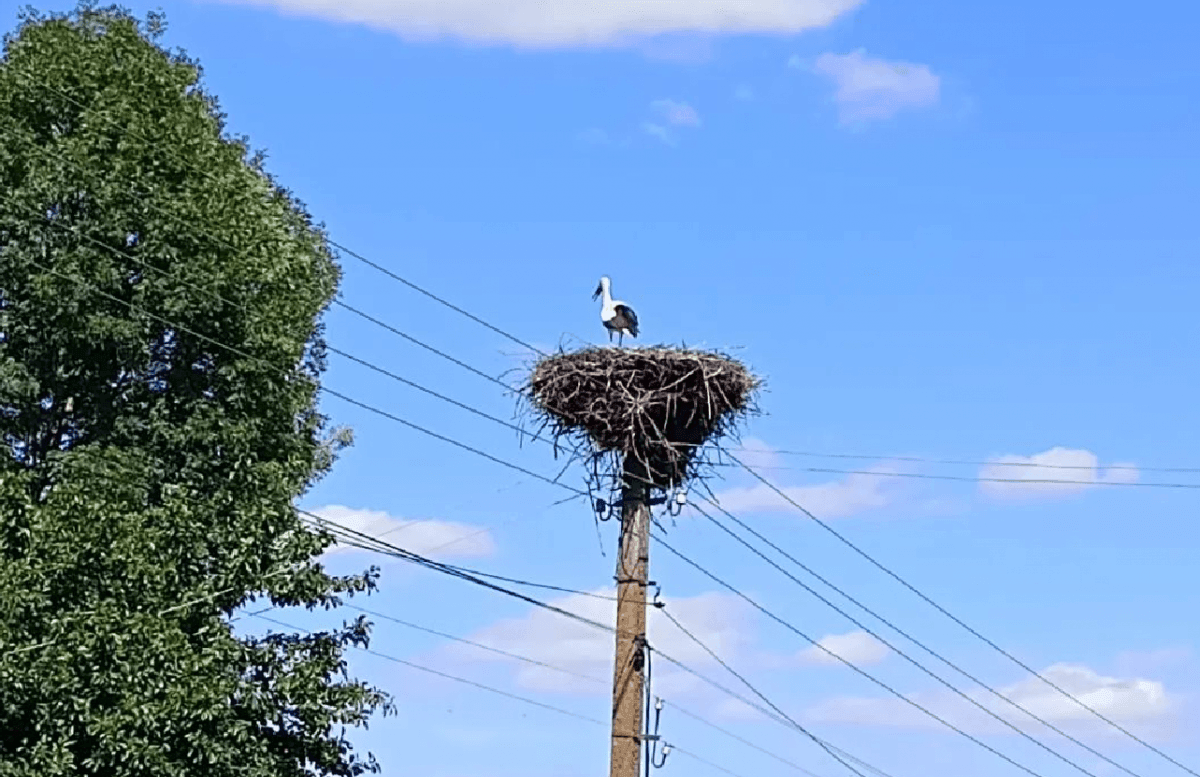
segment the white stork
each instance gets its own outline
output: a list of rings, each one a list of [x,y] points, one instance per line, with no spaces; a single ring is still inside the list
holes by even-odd
[[[618,345],[623,344],[623,336],[626,332],[635,338],[639,335],[638,320],[634,310],[625,303],[613,299],[610,292],[610,279],[605,275],[600,281],[593,295],[593,299],[602,298],[601,319],[609,334],[610,344],[614,332],[618,334]]]

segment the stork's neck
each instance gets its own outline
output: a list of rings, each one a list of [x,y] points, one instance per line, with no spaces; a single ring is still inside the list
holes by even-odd
[[[610,290],[610,284],[606,278],[601,283],[601,294],[602,302],[605,307],[611,307],[613,300]]]

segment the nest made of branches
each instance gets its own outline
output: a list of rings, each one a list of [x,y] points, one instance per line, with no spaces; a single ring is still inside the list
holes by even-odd
[[[671,489],[699,477],[706,461],[704,447],[736,432],[740,420],[757,411],[755,399],[762,382],[739,361],[721,353],[682,348],[658,347],[629,348],[593,347],[554,354],[535,363],[525,393],[539,431],[550,430],[557,445],[563,442],[578,455],[591,456],[594,480],[606,474],[615,479],[617,462],[654,488]],[[613,465],[607,474],[599,464],[607,456]]]

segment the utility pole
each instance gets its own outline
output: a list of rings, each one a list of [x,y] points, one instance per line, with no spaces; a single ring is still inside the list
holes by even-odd
[[[638,777],[643,741],[644,670],[646,663],[646,607],[648,579],[650,528],[649,490],[643,467],[633,456],[626,456],[623,473],[621,527],[616,573],[618,603],[617,608],[610,777]]]

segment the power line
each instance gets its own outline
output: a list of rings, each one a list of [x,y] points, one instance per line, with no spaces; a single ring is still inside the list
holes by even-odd
[[[153,617],[159,617],[200,604],[230,593],[234,593],[242,589],[238,587],[229,587],[190,599],[184,602],[170,606],[153,613]],[[58,641],[58,636],[47,640],[10,651],[9,655],[17,655],[51,646]],[[280,569],[264,576],[264,581],[292,570],[286,569]],[[148,615],[152,613],[142,612],[127,616],[124,620],[129,620],[135,615]]]
[[[1019,461],[937,458],[931,457],[834,453],[781,449],[739,448],[741,454],[757,454],[795,456],[799,457],[862,460],[878,460],[945,465],[976,466],[990,466],[1043,469],[1076,470],[1105,470],[1200,474],[1200,467],[1162,467],[1118,464],[1112,465],[1072,465]]]
[[[400,418],[392,414],[353,399],[345,395],[323,387],[318,388],[353,404],[403,424],[411,428],[482,456],[502,465],[539,479],[561,486],[581,495],[585,493],[569,487],[526,469],[497,458],[477,449],[436,433]],[[79,279],[64,274],[35,262],[30,262],[44,271],[76,283],[119,303],[127,305],[131,309],[172,326],[169,321],[118,298]],[[189,329],[180,325],[174,324],[175,328],[218,346],[223,347],[248,359],[264,363],[263,360]],[[80,235],[76,230],[63,227],[59,227],[78,236],[95,243],[103,248],[128,257],[125,253],[110,247],[85,235]],[[56,227],[60,226],[52,223]]]
[[[663,608],[662,612],[675,626],[728,672],[735,677],[753,693],[757,696],[781,717],[791,725],[807,735],[831,757],[859,777],[866,777],[861,772],[844,760],[818,738],[809,733],[798,723],[772,702],[747,679],[735,670],[714,651],[704,643],[673,616],[667,609]]]
[[[326,237],[328,243],[373,268],[438,303],[474,321],[482,326],[539,355],[546,356],[545,352],[533,345],[469,312],[400,275],[394,271],[369,259],[361,254],[338,242]],[[167,151],[178,160],[182,161],[170,146],[151,140],[144,135],[121,125],[104,114],[100,114],[98,118],[105,122],[138,139],[148,146]],[[90,111],[88,106],[64,92],[32,76],[21,73],[35,85],[52,92],[73,104],[81,110]],[[215,180],[215,174],[205,169],[189,165],[210,180]]]
[[[1108,757],[1023,707],[976,678],[909,635],[878,614],[863,605],[855,599],[836,587],[804,565],[800,566],[860,607],[941,661],[981,686],[997,697],[1003,700],[1064,737],[1110,764],[1131,775],[1138,776],[1127,768]],[[999,716],[959,690],[906,654],[875,635],[874,635],[913,664],[966,700],[1020,735],[1086,774],[1093,775],[1090,771],[1080,766]],[[922,475],[906,473],[881,473],[862,471],[849,471],[820,468],[804,468],[809,471],[818,472],[847,472],[851,474],[880,474],[885,475],[922,477]],[[811,593],[857,624],[856,620],[795,578],[788,574],[796,582],[804,587]],[[1004,479],[980,478],[984,480],[994,480],[1002,482],[1075,482],[1087,484],[1090,481],[1080,481],[1054,480],[1036,481],[1025,479]],[[1200,487],[1200,486],[1185,486],[1181,484],[1126,484],[1130,485],[1151,485],[1185,487]],[[962,480],[977,480],[974,478],[957,478],[950,476],[935,476],[928,477]],[[508,426],[503,420],[479,413],[490,420]],[[383,371],[385,373],[405,383],[411,382]],[[714,518],[701,510],[702,514],[721,526]],[[755,536],[766,541],[761,534],[754,532]],[[718,505],[717,505],[727,515],[738,520]],[[739,525],[749,529],[744,523],[738,521]],[[801,563],[789,556],[787,557],[795,563]],[[753,551],[757,553],[755,549],[747,545]],[[786,570],[779,569],[787,575]],[[767,559],[768,563],[774,563]],[[778,550],[777,546],[771,545]],[[731,533],[737,539],[741,540]]]
[[[350,359],[390,377],[405,384],[430,394],[438,398],[462,408],[493,421],[512,428],[523,434],[526,433],[522,429],[506,422],[493,416],[491,416],[465,404],[457,401],[419,385],[402,377],[366,361],[353,356],[339,349],[333,348],[329,349],[339,354]],[[1075,764],[1059,754],[1055,751],[1047,747],[1042,743],[1026,734],[1019,729],[1009,723],[977,703],[969,697],[959,691],[951,685],[950,685],[936,675],[930,673],[934,678],[945,684],[954,691],[986,712],[990,715],[1011,728],[1018,733],[1034,742],[1044,749],[1051,753],[1087,774],[1091,775],[1092,773]],[[863,471],[846,471],[821,468],[804,468],[808,471],[819,472],[845,472],[848,474],[862,474],[873,475],[898,476],[927,477],[943,479],[968,480],[976,480],[973,478],[962,478],[950,476],[924,475],[913,473],[883,473]],[[1053,730],[1061,734],[1077,744],[1078,744],[1104,760],[1131,774],[1135,774],[1124,767],[1099,753],[1093,749],[1074,738],[1043,720],[1025,710],[1018,705],[1018,708],[1021,709],[1029,714],[1036,720],[1048,726]],[[1051,480],[1047,481],[1043,480],[1017,479],[1003,479],[981,478],[985,480],[995,480],[1001,482],[1051,482],[1049,483],[1058,482],[1070,482],[1089,483],[1089,481],[1059,481]],[[1200,487],[1195,485],[1171,484],[1124,484],[1127,485],[1156,485],[1163,486],[1186,487]],[[1000,698],[1004,699],[1011,702],[1012,701],[999,694],[984,684],[980,683],[982,685]],[[896,651],[912,662],[913,660],[901,651]],[[927,672],[929,671],[914,661],[914,664],[923,669]],[[362,405],[344,396],[342,398],[355,403]],[[509,582],[514,582],[520,584],[520,581],[516,581],[508,579]],[[817,592],[809,590],[815,595],[820,596]],[[827,601],[822,598],[825,602],[831,606],[835,606]],[[958,671],[963,672],[952,664],[949,664],[954,668],[958,669]],[[919,645],[928,651],[929,649],[923,645]],[[933,653],[937,658],[942,658],[935,653]],[[536,476],[536,473],[526,473]],[[845,612],[838,610],[848,617]],[[735,461],[740,462],[735,457]],[[554,589],[558,591],[563,589]],[[453,360],[458,364],[457,360]],[[373,408],[367,408],[370,409],[377,410]],[[584,592],[576,592],[580,594]],[[875,613],[871,612],[874,616]],[[48,269],[43,267],[42,269]],[[394,420],[400,420],[399,418]],[[421,431],[427,431],[426,429]],[[584,595],[590,595],[589,593]],[[970,677],[972,676],[968,675],[966,676]],[[532,436],[537,437],[534,435],[530,435]],[[464,364],[463,366],[468,366]]]
[[[720,771],[733,777],[742,777],[739,774],[705,759],[695,754],[681,748],[675,745],[668,745],[673,752],[677,752],[713,769]]]
[[[527,664],[544,668],[606,686],[611,681],[518,654],[416,624],[382,613],[346,603],[345,606],[374,617],[389,621],[398,625],[492,653]],[[664,705],[668,705],[680,713],[788,766],[808,777],[819,777],[816,774],[775,753],[756,744],[671,701],[662,698]],[[672,746],[673,750],[681,752],[678,747]]]
[[[801,505],[784,491],[732,454],[727,454],[749,473],[853,551],[970,633],[1057,692],[1094,716],[1171,763],[1196,777],[1200,774],[1112,720],[1046,677],[950,612],[834,529]]]
[[[779,617],[739,590],[675,549],[661,537],[661,532],[658,538],[660,544],[678,558],[704,575],[745,601],[771,619],[778,623],[880,687],[949,729],[1034,777],[1044,777],[1043,775],[1018,762],[933,712],[919,703],[906,696],[864,670],[843,658],[794,626],[789,622]]]
[[[435,676],[558,714],[602,726],[608,723],[597,719],[513,693],[473,680],[438,670],[376,650],[355,645],[356,649],[394,663]],[[734,777],[743,776],[689,751],[672,744],[670,750],[684,755],[700,763]],[[315,632],[263,615],[254,615],[261,619],[290,630],[310,634]]]
[[[925,473],[900,472],[881,470],[851,470],[834,468],[773,466],[771,467],[757,467],[761,471],[789,471],[815,473],[859,475],[876,477],[925,479],[968,482],[990,482],[1010,484],[1047,485],[1073,485],[1152,488],[1200,489],[1200,483],[1155,482],[1067,479],[1031,478],[1004,478],[981,476],[961,476]],[[733,456],[726,450],[726,455]]]
[[[1039,722],[1096,756],[1127,773],[1138,777],[1135,773],[1049,722],[1031,712],[976,678],[915,639],[844,592],[830,584],[824,579],[808,568],[801,566],[806,570],[857,605],[914,643],[968,678],[977,683],[994,695],[1020,710]],[[1016,727],[959,690],[895,647],[890,646],[905,658],[960,696],[1003,724],[1048,752],[1086,774],[1093,773],[1075,763],[1030,735]],[[817,472],[841,472],[849,474],[879,475],[888,476],[928,477],[939,479],[970,480],[989,480],[1001,482],[1026,483],[1072,483],[1091,484],[1091,481],[1047,480],[1015,479],[983,478],[964,478],[951,476],[923,475],[912,473],[882,473],[866,471],[851,471],[821,468],[803,468],[808,471]],[[1129,485],[1194,488],[1200,485],[1184,484],[1161,484],[1141,483],[1139,484],[1124,484]],[[812,593],[856,623],[857,621],[811,589],[807,589]],[[507,422],[485,415],[488,419],[507,426]],[[744,466],[740,461],[731,455],[739,465]],[[795,563],[800,564],[794,558],[787,556]],[[756,536],[765,540],[761,535],[755,532]],[[744,528],[749,528],[743,523],[738,521]],[[733,516],[718,506],[727,515]],[[801,582],[792,578],[796,582],[803,586]],[[704,513],[711,520],[716,520]]]
[[[1077,770],[1092,777],[1098,776],[1056,751],[986,707],[935,673],[826,598],[765,555],[697,505],[692,507],[734,539],[805,590],[911,664],[943,685],[955,694],[1016,733]],[[921,648],[982,687],[993,695],[1113,766],[1134,777],[1140,776],[1030,711],[943,657],[814,572],[804,565],[789,556],[791,560],[826,585]],[[778,550],[776,546],[763,538],[756,531],[752,533]],[[733,518],[740,525],[746,528],[744,523]]]
[[[970,478],[919,473],[883,473],[875,471],[841,470],[826,468],[801,468],[805,471],[844,474],[859,474],[890,477],[907,477],[969,481],[981,480],[994,482],[1035,484],[1073,483],[1085,485],[1119,485],[1153,487],[1186,488],[1200,488],[1200,484],[1158,483],[1125,483],[1039,479],[1038,480],[1019,478],[1008,479],[994,478]],[[387,275],[424,295],[523,346],[538,353],[545,355],[543,351],[436,295],[381,265],[372,261],[343,245],[330,239],[331,244]],[[1093,469],[1091,466],[1043,464],[1029,462],[980,461],[892,456],[891,460],[951,464],[990,465],[1066,469]],[[356,314],[393,332],[477,374],[506,388],[513,388],[506,384],[404,333],[344,303],[339,303]],[[989,640],[984,640],[1024,668],[1081,705],[1108,723],[1178,766],[1195,775],[1197,773],[1186,767],[1088,707],[1040,675],[1036,671],[1020,662]],[[787,455],[838,458],[878,458],[873,456],[849,454],[833,454],[791,450],[784,449],[770,452]],[[1145,471],[1178,472],[1200,472],[1200,468],[1176,467],[1146,467],[1136,468],[1131,466],[1115,465],[1106,469],[1141,469]],[[55,92],[84,110],[89,110],[86,106],[62,92],[44,83],[38,84]],[[162,147],[138,133],[126,129],[125,131],[152,146]],[[480,412],[446,397],[434,394],[442,399],[475,412]],[[428,389],[393,375],[397,379],[405,382],[420,390],[433,393]],[[918,591],[912,590],[947,615],[951,615]],[[378,370],[375,366],[339,351],[340,354]],[[979,637],[983,637],[957,618],[950,617]],[[393,416],[392,419],[405,423],[421,431],[428,431]],[[343,396],[343,398],[369,410],[375,410]],[[118,252],[135,261],[139,260],[123,252]],[[891,571],[883,568],[885,572],[896,577]],[[485,414],[490,420],[498,420]],[[880,565],[868,557],[876,566]],[[907,587],[912,587],[900,580]],[[779,493],[786,498],[786,494]],[[101,243],[103,247],[110,248]]]
[[[433,293],[393,271],[371,260],[340,243],[329,238],[327,242],[353,257],[393,279],[448,308],[464,316],[519,345],[542,356],[548,356],[546,352],[510,333],[497,327]]]
[[[359,611],[368,615],[388,621],[407,628],[443,638],[525,663],[607,686],[609,681],[544,662],[467,639],[425,627],[382,613],[346,603],[343,605]]]
[[[582,495],[586,493],[504,460],[453,439],[432,431],[380,409],[354,399],[348,396],[324,387],[317,387],[322,390],[355,405],[468,451],[474,453],[511,469]],[[171,322],[110,294],[81,279],[64,274],[45,266],[34,260],[29,260],[31,264],[38,267],[44,271],[80,285],[152,318],[246,358],[260,363],[264,361],[237,348],[227,345],[182,326]],[[104,244],[67,227],[58,227],[96,243],[102,247],[120,254],[124,253]],[[980,742],[983,746],[1017,766],[1018,764],[989,746]],[[1020,767],[1033,774],[1037,774],[1024,767]],[[979,741],[962,732],[974,741]],[[740,461],[731,455],[735,461]]]
[[[560,714],[600,725],[606,725],[603,721],[499,689],[471,680],[444,672],[419,664],[371,649],[353,645],[359,650],[407,667],[498,695]],[[291,630],[310,634],[314,632],[261,614],[257,614],[253,616]]]
[[[436,355],[511,392],[517,392],[517,388],[462,361],[451,355],[424,342],[401,330],[341,300],[333,300],[335,304],[374,324],[379,327]]]
[[[730,731],[692,713],[663,698],[664,705],[668,705],[685,716],[693,719],[753,749],[765,754],[808,777],[819,777],[816,774],[788,760],[749,741]]]
[[[496,592],[510,596],[609,633],[616,633],[617,629],[538,600],[482,580],[472,572],[456,566],[433,561],[418,554],[378,541],[379,547],[360,546],[367,549],[393,556],[402,560],[476,584]],[[772,712],[732,691],[656,648],[650,647],[656,654],[676,667],[729,696],[761,712],[768,717],[797,730],[823,747],[840,754],[848,760],[858,762],[870,771],[883,777],[891,777],[886,773],[851,755],[844,750],[814,735],[794,720],[781,718],[779,713]],[[313,517],[326,524],[327,520],[306,511],[299,511]],[[707,646],[694,635],[688,635],[707,651]],[[368,535],[349,530],[350,534],[372,539]]]
[[[1200,484],[1160,482],[1133,482],[1094,480],[972,477],[934,474],[811,467],[770,467],[761,469],[785,470],[827,474],[845,474],[881,477],[943,480],[965,482],[993,482],[1006,484],[1112,486],[1155,488],[1200,489]],[[416,390],[517,432],[520,436],[553,445],[553,441],[429,388],[369,361],[356,356],[335,346],[326,344],[329,351]],[[390,332],[411,342],[511,392],[518,389],[396,328],[340,300],[333,300],[336,304]],[[232,306],[239,305],[218,293],[183,279],[171,271],[153,265],[127,252],[116,249],[90,237],[71,230],[75,234],[142,266],[173,278],[187,286]],[[234,246],[204,231],[198,233],[234,250]],[[1167,468],[1159,471],[1189,472],[1187,468]],[[918,461],[917,457],[893,457],[897,460]],[[1085,467],[1054,465],[1066,469],[1089,469]],[[1016,466],[1044,466],[1025,463],[1010,463]],[[777,451],[781,453],[803,454],[797,451]],[[1138,469],[1118,466],[1106,469]],[[742,449],[746,451],[763,452],[753,449]]]
[[[587,492],[574,488],[528,469],[496,457],[481,450],[460,442],[391,413],[324,386],[317,386],[319,390],[343,400],[358,407],[434,438],[481,456],[510,469],[542,481],[568,489],[580,495],[586,496]],[[72,282],[146,316],[249,360],[272,367],[264,360],[236,347],[227,345],[187,327],[172,322],[132,303],[121,299],[79,278],[62,273],[29,258],[29,263],[46,272]],[[104,248],[119,254],[125,253],[67,227],[63,227],[51,222],[53,226],[95,243]]]
[[[496,377],[466,363],[410,334],[399,329],[340,299],[334,298],[331,303],[405,340],[511,392],[520,390]],[[160,214],[183,226],[189,231],[229,250],[236,252],[242,250],[228,241],[157,205],[150,196],[129,189],[147,209]],[[183,279],[175,272],[159,267],[132,255],[125,255],[143,267],[159,272],[203,293],[234,307],[245,307],[215,292]],[[30,148],[45,158],[51,157],[82,170],[82,164],[62,154],[48,152],[32,143]],[[58,93],[78,106],[84,107],[68,96]],[[151,147],[162,147],[142,138]],[[329,240],[330,245],[336,244]]]

